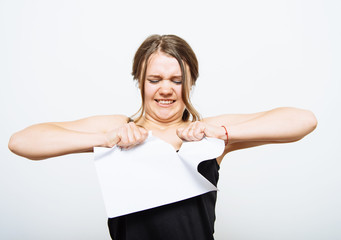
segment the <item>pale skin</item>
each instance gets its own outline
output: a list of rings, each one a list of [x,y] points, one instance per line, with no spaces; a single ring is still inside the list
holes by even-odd
[[[152,55],[147,64],[146,80],[143,82],[145,89],[144,93],[145,97],[145,114],[137,123],[127,123],[128,117],[121,115],[94,116],[74,121],[44,123],[33,125],[13,134],[9,142],[9,147],[12,152],[32,160],[40,160],[72,153],[91,152],[95,146],[106,147],[112,147],[116,145],[120,147],[129,149],[143,142],[148,137],[148,131],[152,131],[153,135],[171,144],[175,150],[179,149],[184,141],[197,141],[205,137],[213,137],[228,141],[224,153],[216,159],[219,164],[227,153],[235,150],[273,143],[284,143],[298,141],[316,128],[317,121],[313,113],[307,110],[289,107],[283,107],[257,113],[247,114],[225,114],[218,116],[206,118],[195,122],[184,122],[181,117],[185,107],[181,93],[182,87],[180,66],[176,59],[158,51]],[[224,129],[220,126],[225,126],[228,132],[228,140]]]

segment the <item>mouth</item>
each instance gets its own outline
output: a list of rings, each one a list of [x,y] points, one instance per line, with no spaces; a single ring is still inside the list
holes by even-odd
[[[170,105],[176,101],[177,100],[165,99],[155,99],[155,101],[161,105]]]

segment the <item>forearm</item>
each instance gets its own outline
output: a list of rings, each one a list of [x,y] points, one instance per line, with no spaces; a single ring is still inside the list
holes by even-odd
[[[72,153],[87,152],[91,152],[94,146],[105,146],[107,142],[105,134],[101,133],[96,133],[80,132],[63,128],[53,124],[46,123],[34,125],[14,134],[9,141],[9,149],[16,154],[33,160],[39,160],[48,158]]]
[[[265,142],[269,143],[290,142],[297,141],[314,130],[317,124],[317,121],[313,113],[309,111],[295,108],[278,108],[259,114],[255,117],[246,121],[228,126],[229,138],[229,143],[248,142]]]

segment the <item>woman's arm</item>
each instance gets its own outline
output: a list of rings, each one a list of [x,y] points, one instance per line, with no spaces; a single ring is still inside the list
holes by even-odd
[[[33,160],[39,160],[71,153],[88,152],[92,151],[94,146],[99,146],[110,147],[116,144],[119,140],[116,134],[110,132],[127,123],[127,117],[119,115],[114,115],[112,116],[98,116],[67,122],[42,123],[30,126],[12,135],[8,145],[10,150],[16,154]]]
[[[317,121],[313,113],[307,110],[288,107],[283,107],[263,112],[250,114],[228,114],[214,117],[206,118],[199,122],[192,123],[187,127],[183,129],[178,129],[177,134],[181,139],[189,141],[194,141],[202,139],[205,136],[219,138],[229,142],[228,143],[222,156],[217,159],[219,163],[227,153],[235,150],[273,143],[282,143],[293,142],[299,140],[311,132],[316,128]],[[220,126],[225,126],[228,133],[228,140],[225,133],[225,129]]]
[[[227,151],[231,151],[271,143],[282,143],[293,142],[299,140],[314,130],[318,124],[315,116],[311,111],[295,108],[287,107],[283,107],[267,111],[253,114],[246,114],[224,115],[203,119],[205,123],[217,126],[224,126],[227,128],[229,137],[228,141],[229,145]]]

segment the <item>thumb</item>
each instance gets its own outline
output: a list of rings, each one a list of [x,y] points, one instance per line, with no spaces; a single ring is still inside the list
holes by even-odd
[[[176,132],[178,136],[180,136],[184,129],[185,128],[179,128],[175,130],[177,131]]]

